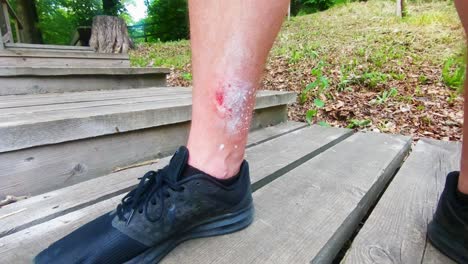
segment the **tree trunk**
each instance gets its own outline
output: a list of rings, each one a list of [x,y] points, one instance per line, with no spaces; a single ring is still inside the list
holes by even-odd
[[[125,22],[122,18],[110,16],[97,16],[93,18],[92,31],[90,41],[90,47],[94,48],[94,50],[100,53],[126,53],[132,44],[132,43],[128,35],[127,27]]]
[[[397,16],[401,17],[405,17],[407,14],[406,6],[405,4],[405,0],[398,0],[396,1],[397,5],[396,12]]]
[[[26,43],[41,44],[42,42],[42,36],[38,26],[38,19],[35,2],[34,0],[17,0],[17,15],[19,19],[23,25],[23,29],[21,35],[22,42]]]

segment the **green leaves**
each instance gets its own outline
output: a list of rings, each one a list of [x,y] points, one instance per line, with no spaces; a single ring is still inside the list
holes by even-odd
[[[465,73],[465,62],[463,61],[463,57],[459,58],[449,58],[449,59],[445,61],[442,71],[442,81],[450,88],[455,90],[460,89],[463,85]]]
[[[394,97],[398,95],[398,90],[394,87],[387,91],[383,91],[381,95],[377,95],[377,98],[371,101],[371,103],[375,103],[380,105],[381,104],[385,103],[392,97]]]
[[[326,90],[329,88],[329,81],[327,77],[323,75],[323,68],[325,64],[323,61],[319,61],[316,67],[315,67],[311,70],[311,74],[316,77],[316,80],[308,84],[305,88],[301,93],[299,97],[299,100],[301,104],[303,104],[307,101],[308,97],[308,95],[312,90],[316,96],[321,94]]]
[[[192,81],[192,74],[189,72],[185,72],[187,73],[184,73],[181,75],[184,80],[188,81]]]
[[[365,127],[370,125],[372,123],[371,120],[365,119],[366,120],[351,119],[347,127],[348,128],[352,129],[355,128]]]
[[[315,109],[311,109],[306,112],[306,120],[310,126],[312,124],[312,120],[317,114],[317,110]]]
[[[324,127],[331,127],[330,124],[329,124],[325,121],[321,121],[317,122],[318,125]]]
[[[325,106],[325,103],[321,100],[317,98],[315,99],[314,100],[314,108],[310,109],[306,112],[306,120],[309,124],[310,125],[312,124],[313,118],[317,116],[318,112],[318,108],[321,108]]]
[[[325,103],[321,100],[317,98],[315,99],[314,100],[314,104],[317,108],[321,108],[325,106]]]

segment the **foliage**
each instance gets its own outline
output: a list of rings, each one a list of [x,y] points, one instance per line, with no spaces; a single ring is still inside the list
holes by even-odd
[[[441,73],[446,61],[450,58],[459,58],[462,45],[466,46],[463,30],[452,2],[442,1],[432,1],[419,4],[408,3],[409,16],[403,20],[394,16],[395,4],[390,1],[370,0],[366,3],[352,3],[333,7],[326,11],[304,16],[299,16],[285,22],[268,59],[261,89],[271,89],[298,92],[298,103],[289,106],[289,117],[296,121],[306,121],[307,116],[311,123],[318,124],[323,121],[333,126],[345,127],[351,124],[359,125],[351,120],[371,120],[371,124],[364,129],[392,133],[397,133],[414,136],[418,138],[427,137],[445,140],[461,140],[463,100],[459,93],[445,85]],[[184,40],[176,42],[156,43],[140,45],[138,49],[130,54],[132,65],[145,66],[149,65],[172,67],[172,73],[168,81],[171,86],[191,85],[183,75],[191,70],[189,41]],[[387,97],[387,103],[377,104],[370,104],[369,100],[385,97],[384,90],[389,95],[392,87],[398,88],[398,94],[393,97]],[[320,72],[327,81],[327,87],[322,94],[318,93],[319,78]],[[318,109],[314,102],[317,98],[324,101],[326,106]],[[308,85],[310,89],[307,93],[302,93]],[[456,72],[453,64],[450,71]],[[316,67],[321,63],[324,67]],[[431,117],[430,121],[425,116]]]
[[[306,121],[310,124],[308,125],[312,124],[312,119],[316,116],[318,112],[317,109],[309,109],[306,113]]]
[[[121,0],[102,0],[103,8],[103,14],[105,15],[114,16],[118,16],[126,11],[125,7]]]
[[[190,38],[189,37],[188,5],[186,0],[153,0],[148,7],[148,18],[144,20],[147,24],[151,24],[151,28],[150,31],[154,34],[154,38],[152,40],[169,41],[173,41]]]
[[[368,126],[372,124],[371,120],[367,119],[362,120],[356,119],[351,119],[348,124],[347,128],[353,129],[354,128],[362,128]]]
[[[448,58],[445,62],[443,66],[441,76],[442,76],[442,80],[449,88],[457,90],[462,88],[464,80],[466,68],[465,70],[466,64],[463,59],[464,56],[459,58],[455,57]]]
[[[164,67],[173,67],[181,69],[185,66],[190,63],[191,55],[190,48],[190,44],[188,40],[184,40],[176,42],[169,42],[143,43],[138,45],[137,49],[130,51],[130,61],[132,66],[141,67],[145,67],[149,65]]]
[[[187,81],[192,81],[192,74],[188,72],[187,73],[183,73],[182,76],[183,79]]]
[[[329,82],[327,77],[323,75],[324,62],[320,60],[316,67],[314,67],[311,71],[311,75],[316,77],[316,80],[311,83],[308,84],[302,92],[299,97],[300,103],[303,104],[308,98],[308,96],[309,92],[314,91],[316,95],[317,94],[322,94],[329,86]]]
[[[377,98],[371,102],[373,103],[380,104],[378,105],[386,103],[389,99],[398,95],[398,90],[394,87],[391,88],[391,89],[387,91],[388,90],[383,91],[381,95],[377,95]]]
[[[330,8],[335,5],[343,4],[355,1],[357,0],[292,0],[291,3],[291,14],[295,16],[298,15],[304,15],[313,13],[326,10]]]
[[[36,0],[36,4],[39,20],[39,27],[42,33],[44,42],[46,44],[61,44],[68,45],[77,27],[84,26],[91,26],[93,17],[97,15],[105,14],[114,15],[119,15],[128,19],[124,4],[130,0],[88,0],[84,1],[80,0]],[[103,2],[108,6],[107,10],[103,10]]]
[[[323,108],[325,106],[325,102],[317,98],[315,99],[314,100],[314,108],[310,109],[306,112],[306,121],[310,124],[308,125],[312,124],[312,119],[317,115],[318,111],[319,108]]]

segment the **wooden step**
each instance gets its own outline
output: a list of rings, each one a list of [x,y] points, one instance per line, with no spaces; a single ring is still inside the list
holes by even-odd
[[[455,263],[435,249],[427,238],[427,225],[432,220],[440,195],[444,189],[446,176],[451,171],[458,170],[461,153],[461,144],[457,142],[445,142],[427,139],[421,139],[409,157],[391,183],[375,208],[354,240],[348,253],[344,259],[344,263],[357,263],[361,264],[372,263],[421,263],[444,264]]]
[[[230,235],[194,240],[182,244],[164,259],[162,263],[305,263],[313,260],[317,263],[330,263],[356,228],[366,213],[402,162],[411,145],[410,138],[371,133],[366,134],[360,133],[352,135],[350,130],[318,127],[295,127],[291,131],[278,130],[277,135],[271,133],[266,137],[250,137],[246,158],[250,162],[256,212],[254,223],[249,228]],[[122,172],[114,178],[110,175],[16,203],[0,209],[0,226],[6,227],[1,230],[0,245],[0,263],[30,263],[32,257],[49,244],[96,217],[114,208],[129,187],[137,183],[136,177],[148,169],[156,169],[166,164],[169,159],[163,159],[159,163]],[[116,189],[123,191],[115,193]],[[256,132],[263,133],[264,129]],[[213,252],[213,248],[220,249]]]
[[[109,91],[99,91],[59,94],[50,94],[15,96],[2,96],[0,102],[0,195],[0,199],[7,195],[34,195],[72,185],[93,178],[107,174],[121,167],[162,157],[174,151],[177,147],[186,143],[191,115],[191,88],[160,87]],[[295,94],[290,92],[260,91],[258,95],[251,129],[255,129],[287,121],[287,104],[295,102]]]
[[[97,90],[111,90],[135,88],[142,88],[162,86],[166,86],[166,77],[170,70],[166,68],[130,68],[122,67],[118,68],[102,67],[73,68],[67,67],[0,67],[0,96],[5,95],[17,95],[47,93],[56,93],[73,92]]]
[[[0,67],[80,67],[130,67],[130,63],[128,54],[109,54],[97,53],[86,50],[79,50],[45,49],[19,48],[6,48],[4,49],[0,49]]]
[[[85,51],[90,53],[94,53],[95,52],[91,47],[87,46],[82,46],[60,45],[39,44],[21,43],[5,43],[4,46],[6,49],[13,50],[26,50],[24,49],[35,51],[53,51],[57,52],[61,51],[68,52],[74,52],[78,51],[82,52]]]

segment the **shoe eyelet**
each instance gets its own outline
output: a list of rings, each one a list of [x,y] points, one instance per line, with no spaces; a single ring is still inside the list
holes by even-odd
[[[157,204],[155,200],[151,200],[151,203],[152,205],[156,205]]]
[[[139,214],[142,214],[143,212],[142,208],[141,210],[140,208],[138,211]]]
[[[198,186],[199,184],[200,186],[200,182],[199,182],[194,183]]]

